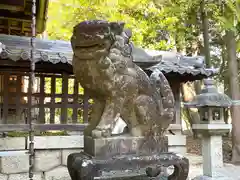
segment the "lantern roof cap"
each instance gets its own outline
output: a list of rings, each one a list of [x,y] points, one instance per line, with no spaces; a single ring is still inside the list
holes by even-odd
[[[226,94],[220,93],[219,93],[214,84],[214,80],[209,78],[204,80],[204,87],[201,92],[201,93],[195,96],[191,102],[185,103],[183,104],[187,107],[226,107],[230,107],[232,104],[232,100]]]

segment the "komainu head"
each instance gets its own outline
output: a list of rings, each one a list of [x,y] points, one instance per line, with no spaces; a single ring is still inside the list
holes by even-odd
[[[124,30],[124,27],[125,23],[121,22],[110,22],[102,20],[92,20],[90,21],[84,21],[80,23],[74,27],[73,34],[71,38],[71,43],[75,56],[83,60],[86,59],[91,59],[108,54],[110,49],[116,40],[116,36],[122,36],[124,33],[126,41],[128,41],[131,36],[131,32],[127,30]]]

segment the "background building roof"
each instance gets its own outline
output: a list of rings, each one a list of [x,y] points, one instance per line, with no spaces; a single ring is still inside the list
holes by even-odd
[[[204,57],[200,56],[194,57],[190,57],[184,56],[178,53],[165,51],[160,51],[150,50],[139,48],[133,47],[133,56],[134,62],[146,71],[150,72],[158,69],[168,76],[174,76],[185,77],[187,81],[202,79],[211,76],[215,75],[218,71],[215,69],[209,69],[205,68],[205,62]],[[36,39],[36,46],[35,59],[36,63],[41,63],[39,62],[48,63],[49,65],[66,64],[71,65],[72,61],[72,56],[73,54],[70,42],[57,40],[56,41],[48,40]],[[0,41],[3,45],[3,49],[0,55],[0,59],[9,59],[16,62],[19,61],[29,61],[31,47],[30,46],[30,37],[24,37],[4,35],[0,35]]]

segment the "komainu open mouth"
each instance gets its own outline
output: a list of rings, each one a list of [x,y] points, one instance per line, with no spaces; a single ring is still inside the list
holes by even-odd
[[[90,45],[86,44],[81,44],[83,45],[78,45],[74,47],[77,49],[87,49],[98,48],[102,48],[105,46],[102,44],[94,44]]]
[[[86,44],[81,42],[81,44],[78,44],[74,46],[74,55],[79,59],[83,60],[87,60],[99,58],[99,56],[105,55],[108,50],[108,48],[104,45],[106,44],[100,44],[86,43]]]

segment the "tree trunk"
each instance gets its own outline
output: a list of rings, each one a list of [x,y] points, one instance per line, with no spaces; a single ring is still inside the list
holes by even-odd
[[[197,94],[194,93],[194,89],[193,85],[190,85],[186,83],[185,84],[181,84],[181,92],[183,97],[183,101],[185,102],[189,102],[192,101],[193,97]],[[197,109],[189,108],[185,108],[184,111],[185,111],[185,115],[187,116],[189,123],[191,126],[191,128],[193,124],[198,124],[200,121],[200,117],[198,111],[195,110]],[[197,131],[193,129],[191,129],[193,134],[193,137],[196,138],[197,136]]]
[[[226,31],[226,47],[228,58],[229,61],[228,66],[230,81],[230,94],[232,99],[235,100],[239,100],[240,98],[239,86],[238,73],[238,64],[236,54],[236,44],[235,35],[234,31],[230,30]],[[235,163],[240,163],[240,123],[239,119],[240,115],[240,106],[234,105],[231,107],[232,127],[232,146],[233,144],[232,151],[232,162]]]
[[[209,35],[209,23],[208,18],[206,14],[206,12],[204,8],[205,8],[205,0],[202,0],[200,6],[201,14],[202,24],[202,28],[204,43],[204,52],[206,64],[207,69],[208,68],[210,68],[211,64],[210,56],[210,52]]]
[[[229,90],[229,78],[230,80],[228,72],[226,72],[226,69],[229,69],[225,66],[228,66],[228,63],[226,55],[226,50],[225,45],[222,45],[221,47],[222,51],[221,53],[222,59],[222,63],[220,69],[220,73],[223,77],[224,89],[224,94],[229,95],[230,95]],[[224,112],[224,121],[227,125],[229,122],[228,123],[229,114],[229,109],[225,109]],[[231,133],[229,133],[229,136],[231,136]]]

